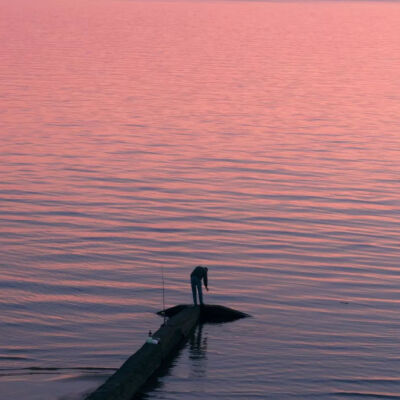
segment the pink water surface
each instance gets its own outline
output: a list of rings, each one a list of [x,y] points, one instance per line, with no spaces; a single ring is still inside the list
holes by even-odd
[[[399,354],[400,256],[400,161],[400,4],[396,2],[261,2],[222,1],[0,0],[0,400],[14,398],[30,400],[78,399],[97,386],[142,344],[148,331],[161,323],[153,313],[161,308],[161,265],[165,272],[167,305],[191,302],[188,279],[192,266],[202,263],[211,269],[207,302],[228,305],[252,314],[253,318],[222,326],[206,325],[196,333],[162,377],[141,396],[145,399],[307,399],[400,398]]]

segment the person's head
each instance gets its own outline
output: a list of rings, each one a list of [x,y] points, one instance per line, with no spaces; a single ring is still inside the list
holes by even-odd
[[[206,267],[204,267],[205,271],[208,272],[208,268]]]

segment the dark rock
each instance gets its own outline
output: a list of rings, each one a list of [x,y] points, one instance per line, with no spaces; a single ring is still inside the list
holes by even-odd
[[[249,317],[250,315],[230,308],[218,305],[210,305],[206,304],[200,307],[196,307],[200,309],[200,321],[210,323],[218,323],[229,322],[234,321],[238,319]],[[165,311],[165,315],[169,318],[174,316],[182,311],[182,310],[194,308],[194,306],[181,304],[167,309]],[[164,316],[164,311],[160,311],[156,314]]]

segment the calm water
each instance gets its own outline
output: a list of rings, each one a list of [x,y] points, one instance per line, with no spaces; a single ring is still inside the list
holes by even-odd
[[[160,321],[154,312],[161,308],[161,265],[165,271],[167,305],[190,302],[189,274],[195,265],[202,263],[210,268],[210,289],[206,302],[227,305],[252,314],[253,318],[226,325],[203,325],[144,399],[199,400],[400,398],[400,28],[400,2],[243,2],[183,1],[175,2],[92,0],[0,0],[0,399],[52,400],[81,399],[84,393],[96,387],[144,342],[148,330],[158,328]]]

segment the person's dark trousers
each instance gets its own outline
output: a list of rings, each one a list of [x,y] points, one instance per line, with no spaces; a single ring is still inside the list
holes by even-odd
[[[191,279],[191,283],[193,298],[194,305],[197,306],[197,299],[196,292],[197,290],[198,294],[200,305],[203,305],[202,285],[201,279],[195,276],[192,276]]]

